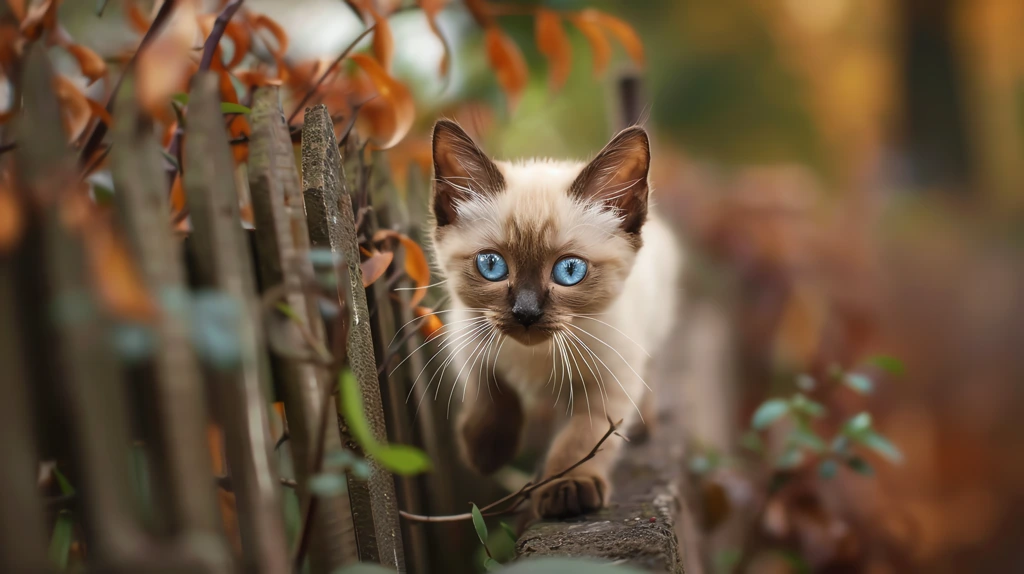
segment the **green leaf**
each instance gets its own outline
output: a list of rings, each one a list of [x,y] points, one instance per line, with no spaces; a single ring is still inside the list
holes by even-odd
[[[855,456],[846,461],[848,467],[859,474],[866,476],[870,476],[874,473],[873,469],[869,463],[863,459]]]
[[[865,433],[871,429],[872,420],[869,412],[861,412],[845,423],[843,430],[844,434],[854,439],[859,441]]]
[[[485,569],[489,572],[500,570],[502,568],[501,564],[492,558],[489,557],[485,559],[484,564]]]
[[[518,537],[516,535],[514,530],[506,523],[503,521],[499,523],[504,532],[506,533],[513,543],[517,541]]]
[[[54,467],[53,472],[55,476],[62,494],[65,496],[70,496],[75,494],[75,489],[63,473],[56,467]]]
[[[898,359],[894,357],[885,355],[877,355],[868,359],[866,362],[879,368],[895,376],[902,376],[905,372],[904,364]]]
[[[228,102],[221,102],[220,106],[222,114],[247,114],[251,113],[251,109],[240,104]],[[173,101],[184,106],[188,105],[189,97],[187,93],[179,93],[172,96],[172,101]]]
[[[816,382],[814,378],[806,374],[802,374],[797,376],[796,381],[796,386],[801,390],[807,392],[812,391],[816,386]]]
[[[383,466],[392,472],[404,476],[415,475],[431,469],[431,462],[428,456],[420,449],[411,446],[397,444],[393,445],[383,444],[376,447],[371,453]]]
[[[247,107],[240,104],[228,102],[222,102],[220,105],[222,115],[223,114],[247,114],[251,113],[251,109]]]
[[[844,385],[861,394],[870,394],[873,389],[873,383],[870,378],[865,375],[857,373],[848,373],[843,379]]]
[[[877,453],[893,463],[900,463],[903,459],[902,453],[895,445],[882,435],[877,432],[869,429],[860,439],[861,444]]]
[[[473,524],[478,537],[481,543],[485,545],[488,537],[488,530],[482,514],[476,504],[474,503],[471,510]]]
[[[811,400],[801,393],[796,393],[790,401],[790,407],[792,411],[812,417],[822,417],[825,413],[825,407],[821,404]]]
[[[742,553],[739,549],[733,548],[727,548],[717,552],[714,557],[715,572],[732,572],[739,561]]]
[[[347,481],[345,475],[338,473],[320,473],[309,478],[308,485],[310,492],[321,497],[333,497],[341,495],[347,491]]]
[[[94,199],[97,204],[103,206],[109,205],[113,202],[114,196],[114,190],[110,187],[97,183],[92,183],[92,190]]]
[[[789,412],[790,406],[784,399],[772,399],[762,403],[752,416],[751,426],[755,429],[762,430],[781,418]]]
[[[74,524],[72,514],[67,510],[61,510],[58,515],[55,523],[49,546],[48,553],[49,560],[60,570],[66,570],[72,542]]]
[[[387,469],[400,475],[410,475],[428,471],[431,467],[430,458],[424,453],[415,447],[404,445],[391,445],[378,443],[373,436],[363,409],[362,400],[357,381],[349,369],[343,369],[339,376],[340,394],[339,392],[340,409],[344,416],[353,437],[365,453],[376,459]]]
[[[800,425],[793,430],[790,437],[794,444],[807,448],[817,453],[823,452],[826,448],[826,443],[814,431],[807,427]]]
[[[776,462],[776,467],[780,469],[793,469],[799,466],[804,461],[804,454],[802,450],[794,447],[787,447],[779,457]]]
[[[838,463],[833,459],[829,459],[821,462],[818,468],[819,476],[823,479],[831,479],[838,473]]]

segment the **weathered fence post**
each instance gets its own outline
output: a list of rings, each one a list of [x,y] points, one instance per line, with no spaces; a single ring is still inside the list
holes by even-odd
[[[310,243],[303,200],[290,137],[282,110],[278,87],[262,87],[255,92],[251,118],[253,128],[250,138],[249,177],[256,229],[256,244],[261,280],[265,291],[281,289],[280,298],[303,321],[317,341],[326,342],[326,336],[316,297],[309,295],[313,273],[309,249]],[[279,386],[283,393],[300,500],[309,500],[308,481],[320,463],[315,457],[342,450],[342,445],[336,420],[337,412],[329,392],[335,381],[326,366],[311,360],[281,357],[275,363]],[[329,573],[341,565],[358,561],[358,553],[348,497],[344,495],[320,499],[309,534],[311,538],[309,554],[312,573]],[[285,330],[289,349],[309,347],[293,324]],[[321,419],[329,416],[329,425]]]
[[[232,157],[220,108],[219,81],[215,73],[200,72],[193,80],[185,147],[185,186],[193,227],[192,236],[198,283],[219,293],[204,293],[198,302],[203,313],[222,319],[226,345],[216,357],[206,357],[205,365],[216,399],[215,412],[223,426],[232,487],[236,496],[246,571],[276,573],[289,571],[290,564],[282,512],[279,480],[273,455],[274,440],[269,433],[269,376],[260,321],[261,311],[256,297],[249,248],[241,226]]]
[[[189,299],[178,241],[172,235],[161,149],[155,138],[151,122],[141,116],[132,89],[123,89],[117,103],[116,124],[113,130],[112,170],[119,217],[148,290],[158,298],[161,310],[152,327],[153,353],[142,375],[148,401],[138,406],[155,415],[145,420],[147,445],[153,467],[154,490],[161,493],[152,500],[161,510],[165,530],[177,540],[183,562],[210,572],[230,571],[232,560],[224,539],[206,437],[206,429],[209,422],[204,389],[189,330],[188,307]]]
[[[33,320],[52,322],[56,339],[43,348],[32,349],[30,353],[45,353],[55,364],[58,375],[45,383],[56,386],[53,396],[60,397],[70,418],[73,468],[90,555],[96,565],[113,571],[139,562],[153,547],[140,530],[131,495],[128,425],[123,383],[115,359],[111,335],[112,317],[91,288],[97,269],[89,267],[82,236],[71,233],[66,216],[67,202],[88,201],[78,194],[79,175],[75,159],[66,144],[60,110],[52,88],[53,75],[45,47],[37,42],[30,47],[21,84],[24,106],[18,125],[18,183],[40,210],[36,239],[41,242],[44,260],[33,262],[45,267],[47,293],[32,293],[32,297],[50,297],[48,312]]]
[[[340,287],[351,291],[351,323],[348,338],[348,358],[353,373],[358,381],[371,431],[377,441],[385,442],[387,436],[365,290],[363,286],[357,233],[350,194],[347,189],[332,120],[325,106],[320,105],[306,110],[302,136],[302,178],[312,245],[326,248],[344,255],[348,269],[349,285]],[[372,559],[400,571],[406,570],[397,507],[393,475],[370,457],[371,474],[367,482],[369,501],[360,500],[364,492],[358,481],[350,480],[350,492],[360,554],[365,559]]]

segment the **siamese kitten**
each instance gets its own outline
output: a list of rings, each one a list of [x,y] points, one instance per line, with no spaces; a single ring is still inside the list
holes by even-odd
[[[496,161],[487,157],[457,124],[442,119],[433,131],[434,182],[431,205],[434,254],[453,305],[440,344],[451,355],[464,403],[456,419],[459,448],[466,462],[481,474],[493,473],[516,455],[524,427],[539,410],[556,404],[564,419],[552,439],[543,469],[544,477],[561,472],[584,457],[607,429],[608,421],[650,422],[654,397],[643,379],[650,354],[661,346],[672,326],[678,291],[676,278],[683,258],[671,230],[649,211],[649,141],[644,129],[635,126],[620,132],[589,164],[541,159],[513,162]],[[623,441],[611,439],[595,457],[532,495],[535,513],[545,517],[572,516],[604,507],[610,498],[609,474]]]

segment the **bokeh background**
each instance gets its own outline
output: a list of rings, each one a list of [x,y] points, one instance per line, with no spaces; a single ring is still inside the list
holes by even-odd
[[[715,436],[695,437],[728,452],[759,402],[788,388],[795,373],[823,374],[833,364],[851,367],[875,352],[899,357],[906,373],[883,379],[867,402],[875,422],[906,455],[900,466],[878,461],[874,478],[847,474],[813,488],[814,498],[772,525],[778,546],[800,554],[801,561],[762,562],[763,571],[925,572],[1024,572],[1024,351],[1024,46],[1024,1],[1008,0],[550,0],[543,2],[491,2],[508,10],[499,23],[520,47],[529,65],[530,81],[517,105],[510,105],[484,55],[481,31],[456,1],[441,13],[440,23],[454,51],[448,80],[436,74],[444,50],[418,10],[401,9],[390,18],[396,42],[394,74],[409,85],[417,99],[416,127],[389,155],[397,179],[424,177],[430,124],[440,115],[457,118],[497,157],[591,155],[619,125],[614,80],[623,72],[639,74],[646,125],[654,138],[653,184],[660,210],[673,220],[693,255],[688,291],[694,299],[715,304],[727,318],[733,344],[727,376],[702,386],[702,392],[727,394],[729,425]],[[569,28],[573,62],[565,87],[553,93],[528,9],[538,4],[561,11],[595,7],[629,22],[643,42],[646,63],[639,69],[617,45],[609,71],[595,78],[587,38]],[[271,16],[288,31],[290,60],[332,59],[363,27],[341,0],[250,0],[247,7]],[[105,55],[114,54],[135,37],[117,16],[120,2],[112,2],[104,19],[95,18],[93,2],[65,2],[60,14],[73,38]],[[847,415],[863,407],[858,397],[839,395],[829,407]]]

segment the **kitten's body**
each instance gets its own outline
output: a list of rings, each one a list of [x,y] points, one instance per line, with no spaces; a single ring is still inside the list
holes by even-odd
[[[544,475],[556,474],[584,457],[607,428],[607,419],[634,422],[648,414],[653,394],[643,379],[650,353],[660,348],[672,327],[678,295],[677,275],[683,259],[672,232],[656,217],[648,216],[646,179],[649,160],[646,135],[638,128],[619,135],[591,164],[544,161],[510,163],[487,160],[455,124],[440,123],[435,131],[435,255],[447,281],[453,310],[448,319],[449,332],[441,345],[457,357],[453,364],[465,400],[458,417],[460,447],[467,462],[483,473],[495,471],[516,453],[522,428],[538,410],[552,407],[565,419],[555,436],[544,466]],[[604,506],[609,494],[608,475],[622,441],[608,441],[599,455],[533,495],[536,512],[549,517],[576,514]],[[586,261],[585,278],[569,287],[555,280],[552,267],[568,256]],[[499,280],[482,278],[476,257],[493,251],[509,266],[505,277]]]

